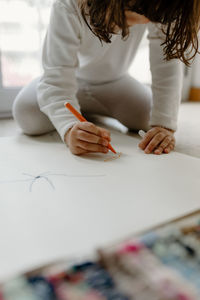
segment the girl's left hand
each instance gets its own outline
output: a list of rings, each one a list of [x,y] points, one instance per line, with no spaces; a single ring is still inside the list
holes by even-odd
[[[146,154],[153,153],[158,155],[162,153],[169,153],[173,150],[175,146],[175,142],[174,131],[164,128],[156,126],[151,129],[147,132],[142,140],[138,145]]]

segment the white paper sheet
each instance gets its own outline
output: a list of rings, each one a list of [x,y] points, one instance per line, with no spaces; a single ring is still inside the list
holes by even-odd
[[[72,155],[64,144],[54,134],[35,138],[20,136],[0,139],[0,276],[0,280],[22,270],[66,256],[73,256],[91,253],[98,247],[102,247],[124,238],[128,237],[136,232],[194,211],[200,207],[200,160],[195,158],[174,152],[169,155],[145,155],[137,146],[139,139],[118,132],[112,131],[112,146],[118,151],[122,152],[121,158],[105,162],[104,158],[114,156],[111,152],[107,155],[95,154],[82,157]]]

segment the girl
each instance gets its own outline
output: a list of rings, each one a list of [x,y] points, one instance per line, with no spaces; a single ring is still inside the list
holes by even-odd
[[[177,128],[177,118],[179,105],[181,98],[182,78],[181,61],[188,65],[190,61],[198,51],[198,41],[197,36],[200,20],[200,0],[78,0],[55,0],[52,7],[50,21],[44,42],[42,55],[43,75],[31,82],[28,86],[21,90],[14,102],[13,111],[14,117],[26,134],[34,135],[46,133],[56,128],[62,139],[69,147],[72,153],[80,155],[89,152],[99,152],[106,153],[108,150],[107,146],[111,139],[108,131],[89,122],[80,123],[64,106],[65,101],[70,102],[75,108],[85,114],[87,119],[89,114],[100,114],[115,118],[130,129],[135,130],[142,129],[148,131],[138,146],[146,153],[168,153],[174,149],[175,143],[174,133]],[[146,27],[148,31],[148,36],[150,48],[150,64],[152,76],[152,87],[150,88],[142,84],[128,75],[128,70],[134,58]]]

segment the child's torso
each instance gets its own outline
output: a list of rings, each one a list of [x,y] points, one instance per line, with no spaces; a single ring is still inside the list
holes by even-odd
[[[121,34],[113,35],[110,43],[100,42],[100,40],[87,28],[84,33],[80,49],[78,53],[79,63],[79,67],[77,70],[77,76],[93,81],[111,80],[120,77],[126,73],[130,66],[134,58],[143,35],[146,27],[145,25],[136,25],[130,28],[130,34],[126,41],[122,40]]]
[[[120,33],[112,36],[111,43],[100,42],[100,40],[91,31],[83,19],[77,4],[77,0],[61,0],[66,3],[68,7],[72,8],[77,15],[77,19],[81,20],[81,41],[80,48],[78,52],[79,67],[77,68],[76,73],[77,77],[83,78],[86,80],[93,82],[106,81],[113,80],[119,78],[125,74],[129,70],[130,65],[134,58],[138,48],[140,42],[142,38],[146,28],[146,24],[142,25],[137,25],[130,27],[130,34],[126,40],[122,40],[122,37]]]

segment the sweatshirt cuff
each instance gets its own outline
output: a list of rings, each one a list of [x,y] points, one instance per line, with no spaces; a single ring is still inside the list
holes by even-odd
[[[65,143],[65,142],[64,138],[67,131],[75,125],[73,124],[75,124],[79,121],[75,120],[77,121],[73,121],[69,123],[62,128],[61,128],[58,130],[57,130],[63,142]]]
[[[149,125],[152,126],[159,126],[167,128],[172,130],[175,131],[177,130],[177,119],[174,119],[167,115],[161,113],[155,112],[156,113],[152,113],[152,115],[150,119]]]

